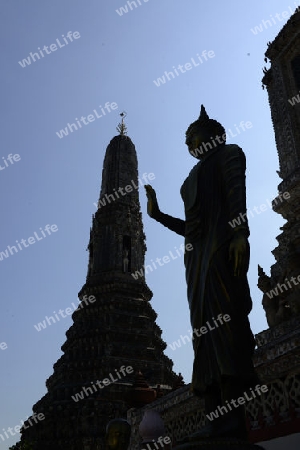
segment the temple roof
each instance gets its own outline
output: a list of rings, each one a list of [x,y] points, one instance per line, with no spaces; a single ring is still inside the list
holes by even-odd
[[[293,37],[296,37],[300,32],[300,26],[299,28],[300,20],[300,11],[298,7],[293,15],[292,15],[273,41],[272,43],[268,43],[268,48],[266,52],[265,51],[265,56],[271,60],[277,57],[286,48],[287,42],[291,42]]]

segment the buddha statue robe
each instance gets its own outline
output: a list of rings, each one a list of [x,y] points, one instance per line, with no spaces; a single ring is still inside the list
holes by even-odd
[[[192,390],[197,395],[201,395],[210,387],[216,384],[220,385],[225,377],[237,377],[244,390],[258,382],[252,362],[255,343],[250,327],[248,315],[253,307],[246,272],[239,276],[234,276],[234,262],[229,260],[229,245],[235,233],[243,233],[247,238],[250,234],[246,215],[245,171],[246,167],[245,156],[241,148],[236,145],[227,145],[223,144],[208,152],[194,167],[180,189],[185,209],[185,221],[160,213],[155,219],[177,233],[185,236],[185,245],[192,244],[193,250],[185,253],[187,292],[193,335],[194,360],[192,382]],[[213,319],[226,314],[230,316],[230,320],[215,324]],[[229,224],[236,218],[240,218],[240,224],[235,226]],[[250,250],[247,244],[247,269],[248,270]]]

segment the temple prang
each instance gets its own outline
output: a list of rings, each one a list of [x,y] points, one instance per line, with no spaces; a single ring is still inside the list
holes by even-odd
[[[279,161],[279,169],[278,174],[281,179],[278,189],[278,196],[273,200],[272,205],[274,211],[282,216],[287,221],[281,228],[282,233],[277,236],[278,245],[272,252],[277,262],[271,268],[271,275],[266,284],[266,275],[263,271],[259,272],[258,286],[264,293],[263,302],[269,326],[274,326],[300,314],[300,288],[292,280],[300,275],[300,133],[300,103],[292,105],[290,100],[297,95],[300,87],[300,37],[299,33],[300,21],[300,13],[297,9],[295,13],[287,22],[273,42],[269,44],[265,56],[265,60],[270,62],[270,68],[264,71],[263,84],[267,89]]]
[[[170,392],[177,378],[172,369],[173,363],[164,353],[167,344],[161,339],[161,330],[155,321],[157,316],[150,303],[152,294],[143,275],[135,278],[131,275],[144,266],[146,247],[139,196],[138,162],[134,144],[125,133],[124,115],[118,134],[112,139],[107,148],[103,165],[101,190],[97,210],[93,216],[88,246],[89,257],[86,281],[79,293],[80,307],[72,314],[73,324],[66,333],[67,340],[61,347],[63,354],[54,365],[54,372],[46,381],[47,393],[33,407],[33,413],[43,413],[46,419],[31,427],[23,426],[21,443],[29,443],[34,450],[83,450],[103,449],[106,423],[115,418],[126,418],[127,410],[134,404],[142,405],[156,398],[158,385],[160,395]],[[148,381],[142,391],[136,384],[137,373]]]

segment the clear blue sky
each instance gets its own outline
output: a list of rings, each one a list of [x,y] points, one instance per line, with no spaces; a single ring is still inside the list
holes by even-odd
[[[267,42],[273,40],[287,19],[275,19],[255,34],[250,30],[264,20],[297,6],[292,0],[252,1],[140,0],[141,5],[120,15],[115,10],[125,5],[125,0],[98,1],[69,0],[19,1],[2,0],[0,30],[2,46],[1,80],[2,100],[2,121],[0,165],[1,205],[1,231],[0,252],[37,233],[40,240],[1,261],[1,340],[8,348],[0,351],[1,373],[0,430],[17,425],[31,413],[31,407],[46,392],[45,383],[61,353],[60,346],[65,342],[65,333],[72,323],[70,316],[38,332],[33,326],[54,312],[71,306],[85,281],[87,266],[87,247],[92,214],[99,196],[103,159],[106,147],[116,132],[120,112],[126,109],[128,134],[136,145],[140,174],[154,172],[152,186],[156,188],[161,210],[183,219],[183,206],[179,191],[182,183],[197,160],[188,154],[184,141],[186,127],[198,117],[201,103],[205,105],[208,113],[233,132],[241,121],[250,121],[253,126],[228,141],[242,146],[247,158],[247,203],[250,210],[275,197],[280,180],[277,174],[278,160],[267,94],[261,87],[262,70]],[[183,260],[179,258],[147,275],[147,281],[154,294],[152,304],[158,315],[157,322],[163,331],[163,338],[169,344],[190,330]],[[277,245],[276,238],[284,221],[269,209],[250,219],[251,261],[249,279],[254,306],[250,318],[254,334],[268,328],[261,304],[262,295],[257,287],[257,264],[262,265],[267,272],[275,261],[271,252]],[[182,243],[182,239],[150,219],[146,213],[146,197],[141,189],[140,198],[148,249],[145,262],[167,254]],[[92,114],[95,108],[99,116],[106,102],[116,102],[118,108],[60,139],[56,133],[78,118]],[[190,344],[180,349],[166,351],[174,362],[174,369],[183,373],[186,382],[190,381],[193,356]],[[204,50],[214,52],[214,56],[181,74],[176,67],[195,61]],[[23,67],[18,62],[45,47],[44,57]],[[153,81],[175,68],[179,74],[158,88]],[[41,231],[48,224],[57,226],[58,230],[42,238]],[[0,443],[0,450],[6,449],[17,440],[17,436]],[[8,154],[19,154],[21,159],[10,164]],[[80,33],[72,42],[66,37],[69,31]]]

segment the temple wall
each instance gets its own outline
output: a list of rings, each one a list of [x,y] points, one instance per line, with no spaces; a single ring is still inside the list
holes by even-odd
[[[250,442],[259,443],[263,442],[263,446],[267,449],[273,450],[277,448],[282,450],[282,443],[287,444],[287,449],[294,450],[293,446],[297,444],[295,450],[299,450],[300,434],[296,435],[300,430],[300,317],[259,333],[256,337],[258,347],[255,352],[254,363],[262,384],[267,385],[268,391],[246,402],[246,415]],[[185,436],[197,431],[205,425],[204,401],[190,394],[190,385],[187,385],[139,409],[132,409],[128,411],[128,419],[132,426],[132,433],[131,450],[138,450],[141,439],[138,432],[139,425],[146,410],[153,409],[159,412],[165,424],[166,433],[172,440],[173,446]]]

